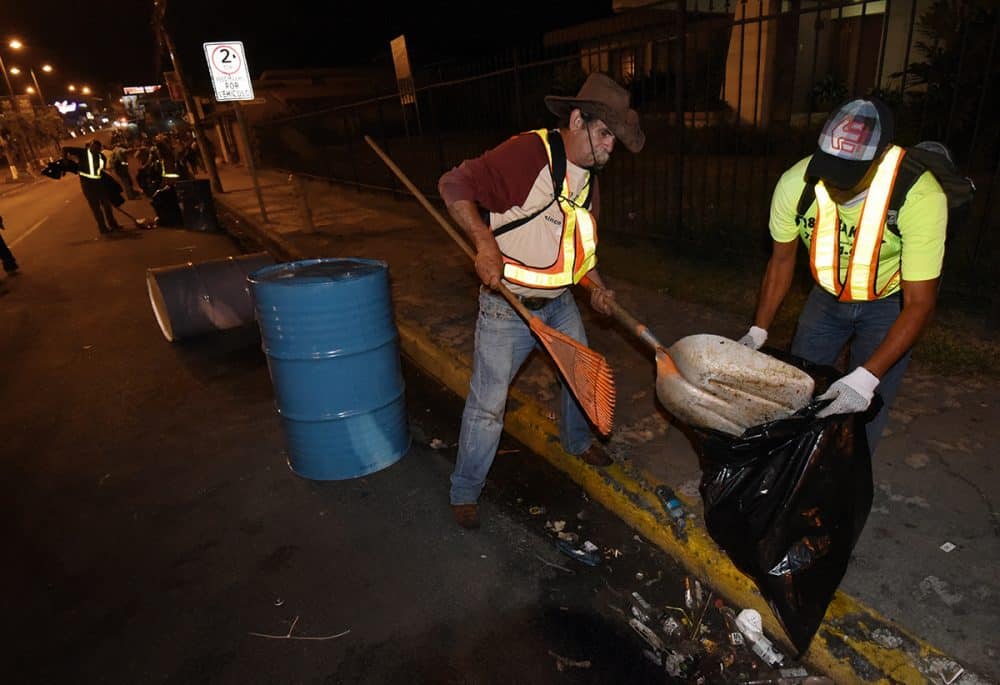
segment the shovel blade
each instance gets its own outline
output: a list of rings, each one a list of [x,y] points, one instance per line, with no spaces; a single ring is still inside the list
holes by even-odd
[[[663,352],[657,353],[657,395],[664,407],[677,417],[693,425],[717,430],[733,435],[740,435],[749,427],[789,416],[808,404],[814,390],[814,382],[811,376],[793,366],[721,336],[702,334],[684,337],[669,348],[669,356]]]

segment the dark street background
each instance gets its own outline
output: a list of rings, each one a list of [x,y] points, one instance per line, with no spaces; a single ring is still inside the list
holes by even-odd
[[[366,478],[336,482],[308,482],[288,470],[264,355],[252,326],[171,345],[164,340],[154,320],[145,289],[145,268],[236,254],[239,247],[226,236],[173,229],[127,232],[119,238],[98,239],[75,178],[39,182],[4,196],[5,220],[15,241],[42,215],[45,221],[15,246],[23,274],[0,281],[0,355],[5,361],[0,386],[0,427],[5,475],[0,481],[4,552],[2,612],[8,683],[473,682],[663,682],[665,675],[642,656],[643,642],[628,628],[626,595],[636,589],[657,604],[678,604],[684,577],[674,565],[524,448],[506,442],[486,495],[484,530],[464,532],[452,521],[446,498],[461,405],[457,398],[407,369],[407,397],[415,445],[398,464]],[[557,553],[545,521],[560,519],[605,549],[618,549],[624,556],[593,569]],[[294,636],[345,636],[323,641],[267,639],[248,634],[286,635],[296,617]],[[557,670],[557,656],[592,665]],[[141,217],[149,208],[132,201],[128,208]],[[449,446],[436,450],[426,446],[436,438]],[[547,509],[540,517],[528,513],[535,504]],[[638,571],[656,584],[636,581]]]
[[[225,0],[168,1],[165,21],[194,88],[210,91],[202,47],[205,41],[243,40],[253,79],[266,69],[314,68],[379,64],[390,65],[389,40],[405,33],[414,64],[426,64],[451,57],[487,54],[535,38],[556,27],[612,15],[611,2],[572,3],[553,0],[538,2],[473,3],[445,0],[414,3],[337,2],[324,5],[296,0],[266,6]],[[4,9],[3,36],[16,36],[31,45],[37,59],[54,61],[63,80],[110,84],[140,85],[162,83],[163,71],[171,70],[169,59],[158,50],[151,26],[153,0],[93,0],[79,7],[52,0],[9,3]]]

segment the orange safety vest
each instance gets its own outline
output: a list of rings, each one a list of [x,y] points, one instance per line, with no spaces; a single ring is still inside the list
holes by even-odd
[[[89,173],[85,173],[81,170],[78,170],[78,175],[81,176],[92,179],[100,179],[101,173],[105,166],[104,159],[100,154],[94,155],[89,149],[85,149],[84,154],[87,160]],[[97,168],[95,171],[95,157],[97,164]]]
[[[837,205],[830,197],[822,181],[815,184],[817,215],[810,245],[810,261],[813,278],[822,287],[843,302],[871,301],[879,298],[899,281],[900,265],[896,265],[896,271],[881,290],[876,291],[877,268],[888,208],[897,174],[905,151],[897,146],[892,146],[879,165],[864,202],[853,240],[845,281],[840,281],[840,223]]]
[[[525,287],[544,289],[554,289],[578,283],[596,264],[597,229],[596,220],[587,208],[570,200],[569,176],[567,171],[555,200],[563,215],[561,239],[561,248],[554,262],[547,267],[531,267],[503,253],[504,268],[503,275],[506,280]],[[542,129],[530,132],[539,136],[546,150],[550,172],[554,168],[552,145],[549,140],[550,131]],[[540,222],[545,225],[544,210],[527,223]],[[589,171],[584,185],[592,181]],[[565,156],[562,146],[558,145],[560,152]],[[557,130],[553,135],[559,135]]]

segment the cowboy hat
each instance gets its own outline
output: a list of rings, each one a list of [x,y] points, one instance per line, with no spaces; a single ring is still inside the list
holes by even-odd
[[[565,117],[574,109],[579,109],[603,121],[628,150],[637,154],[644,146],[645,136],[639,125],[639,117],[636,111],[629,108],[629,92],[604,73],[595,72],[590,74],[575,97],[546,96],[543,100],[550,111],[560,117]]]

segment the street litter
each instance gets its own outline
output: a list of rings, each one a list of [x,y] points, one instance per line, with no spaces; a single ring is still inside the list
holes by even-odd
[[[696,607],[701,606],[702,594],[701,582],[688,576],[685,579],[685,589],[684,600],[685,606],[689,611],[693,611]]]
[[[661,652],[665,650],[663,643],[655,633],[643,623],[635,618],[629,619],[629,625],[652,647],[656,650]]]
[[[643,655],[649,660],[653,663],[658,666],[663,666],[662,655],[649,649],[643,649]]]
[[[642,597],[639,593],[634,591],[630,596],[630,600],[633,604],[641,609],[644,613],[655,617],[658,613],[652,605]]]
[[[564,520],[558,520],[554,522],[548,520],[545,525],[546,529],[552,530],[554,532],[558,533],[564,530],[566,523]]]
[[[573,570],[558,564],[549,561],[536,554],[535,553],[535,557],[541,561],[546,565],[563,571],[569,574],[576,574]]]
[[[957,546],[952,543],[946,542],[938,548],[947,553],[953,551]]]
[[[686,521],[687,514],[682,505],[671,488],[665,485],[660,485],[655,489],[655,493],[669,516],[670,523],[675,532],[680,539],[686,540]]]
[[[693,639],[697,637],[699,629],[701,628],[705,615],[711,602],[712,592],[710,592],[709,597],[707,602],[705,602],[704,606],[697,622],[694,626],[690,635],[690,638]]]
[[[601,558],[598,552],[598,548],[589,541],[585,541],[582,547],[578,548],[564,540],[557,540],[556,546],[559,551],[581,562],[590,566],[596,566],[600,564]]]
[[[662,580],[662,571],[657,571],[657,577],[645,582],[645,587],[650,587],[655,584]]]
[[[674,617],[669,616],[662,622],[662,630],[668,637],[679,636],[682,631],[682,626]]]
[[[580,668],[591,668],[591,660],[573,660],[562,656],[550,650],[549,649],[548,654],[556,659],[556,667],[559,672],[563,672],[567,667]]]
[[[279,597],[280,598],[276,598],[274,602],[274,606],[279,607],[283,605],[284,604],[284,600],[283,599]]]
[[[545,515],[546,511],[545,507],[536,505],[529,508],[529,513],[534,516]]]
[[[944,685],[952,685],[965,671],[964,667],[960,667],[958,671],[950,678],[946,679],[942,673],[941,677]]]
[[[783,655],[775,649],[769,639],[763,635],[762,620],[760,614],[754,609],[744,609],[736,616],[736,626],[750,644],[752,651],[766,663],[771,666],[780,665],[784,659]]]
[[[497,454],[500,455],[511,454],[520,452],[520,450],[516,449],[502,449],[497,451]]]
[[[575,544],[578,542],[579,538],[578,534],[574,532],[568,532],[562,531],[557,534],[558,539],[563,540],[571,544]]]
[[[436,450],[443,449],[448,447],[447,443],[437,438],[433,438],[430,442],[429,445],[431,448]]]
[[[252,636],[270,639],[312,640],[319,641],[334,639],[344,636],[350,633],[350,629],[341,632],[333,635],[321,636],[294,636],[292,634],[299,620],[299,616],[296,616],[291,625],[287,633],[283,635],[266,634],[254,632],[247,633]]]

